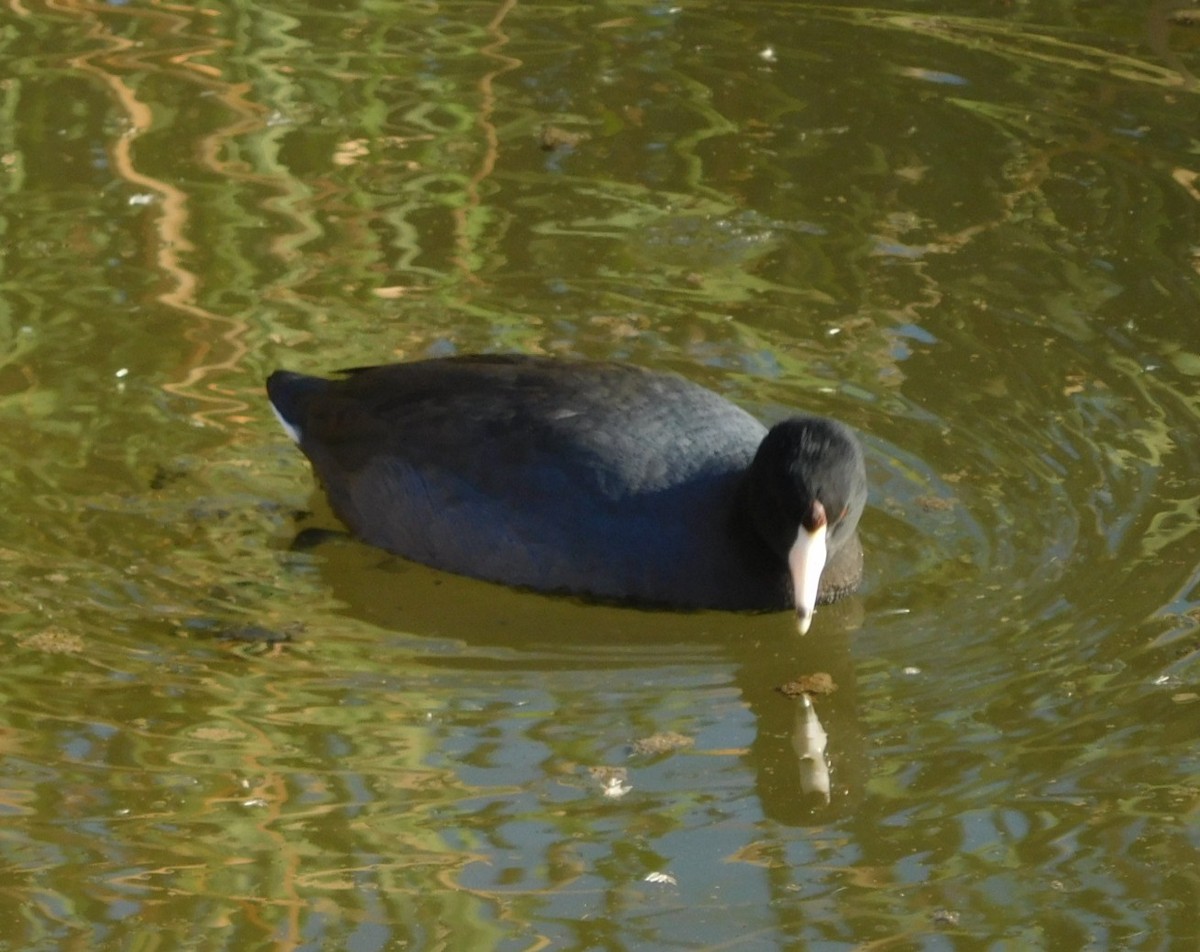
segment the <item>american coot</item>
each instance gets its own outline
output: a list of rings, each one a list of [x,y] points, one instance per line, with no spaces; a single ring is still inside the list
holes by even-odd
[[[338,517],[362,540],[419,562],[456,573],[542,591],[574,593],[604,600],[669,607],[756,610],[794,608],[801,633],[808,630],[815,607],[855,589],[862,576],[862,551],[856,531],[867,493],[862,451],[850,428],[829,419],[797,416],[769,429],[719,395],[681,378],[625,365],[507,355],[434,359],[348,371],[337,381],[277,370],[267,381],[268,395],[282,423],[310,460]]]

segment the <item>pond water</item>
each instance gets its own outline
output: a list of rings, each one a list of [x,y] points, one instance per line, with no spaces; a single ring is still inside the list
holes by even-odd
[[[0,451],[0,622],[7,662],[0,674],[0,946],[7,948],[354,949],[1191,949],[1200,935],[1200,72],[1200,22],[1166,2],[647,2],[596,3],[225,0],[203,3],[11,0],[0,28]],[[614,358],[687,375],[770,421],[797,407],[839,417],[864,434],[873,496],[862,526],[869,575],[859,596],[821,611],[803,639],[784,615],[671,614],[586,605],[449,577],[339,538],[293,547],[302,529],[337,527],[263,398],[264,375],[278,366],[311,372],[477,349]],[[782,690],[803,677],[825,686],[809,703]]]

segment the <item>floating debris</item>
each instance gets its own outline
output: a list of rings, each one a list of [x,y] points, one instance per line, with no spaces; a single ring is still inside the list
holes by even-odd
[[[543,125],[539,133],[539,146],[543,151],[574,150],[583,142],[591,138],[590,133],[586,132],[571,132],[552,125]]]
[[[602,795],[608,798],[616,799],[625,796],[633,789],[627,782],[628,772],[625,768],[605,766],[595,766],[588,768],[590,776],[602,785]]]
[[[814,672],[816,673],[801,676],[776,688],[780,692],[789,697],[794,698],[804,696],[826,696],[833,693],[838,689],[830,674],[823,672]]]
[[[634,741],[632,745],[632,753],[636,755],[657,755],[694,746],[694,739],[676,732],[667,731],[657,733]]]
[[[85,651],[85,642],[81,636],[58,629],[50,628],[18,639],[19,645],[24,648],[48,654],[75,654]]]

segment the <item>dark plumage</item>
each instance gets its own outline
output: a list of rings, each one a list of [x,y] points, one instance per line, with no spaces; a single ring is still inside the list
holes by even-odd
[[[858,586],[863,558],[855,529],[867,497],[861,448],[851,429],[833,420],[798,416],[767,430],[754,418],[717,394],[681,378],[623,365],[517,356],[468,356],[358,369],[334,381],[279,370],[268,379],[269,398],[284,425],[311,461],[337,516],[364,541],[437,568],[512,585],[647,605],[736,610],[795,609],[805,631],[816,603],[830,601]]]

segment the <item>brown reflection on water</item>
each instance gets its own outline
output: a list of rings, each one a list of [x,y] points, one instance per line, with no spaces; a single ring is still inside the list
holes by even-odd
[[[233,120],[193,141],[184,140],[175,146],[196,149],[196,162],[227,181],[259,180],[246,175],[240,163],[222,160],[238,137],[265,128],[267,109],[247,99],[248,85],[225,80],[218,69],[199,60],[215,57],[228,46],[227,41],[190,31],[194,19],[169,9],[119,5],[100,8],[91,3],[77,4],[64,0],[55,7],[89,25],[89,40],[102,42],[104,48],[68,58],[69,66],[96,81],[110,93],[122,131],[106,143],[113,172],[136,191],[138,200],[152,206],[153,232],[143,241],[164,286],[154,297],[170,312],[187,322],[179,337],[190,342],[192,348],[177,380],[162,383],[165,390],[202,406],[191,414],[200,425],[238,425],[252,418],[249,405],[228,380],[230,374],[239,370],[248,350],[246,320],[205,308],[199,301],[198,289],[203,279],[190,263],[197,248],[192,239],[195,223],[190,206],[198,199],[173,181],[180,156],[167,154],[163,169],[158,172],[155,151],[141,144],[150,133],[161,133],[161,103],[146,100],[139,91],[147,75],[167,75],[197,97],[212,96],[233,114]],[[149,33],[173,37],[174,48],[149,52],[142,43],[123,35],[131,18],[145,22]]]

